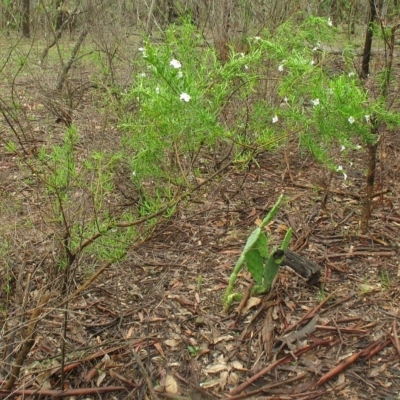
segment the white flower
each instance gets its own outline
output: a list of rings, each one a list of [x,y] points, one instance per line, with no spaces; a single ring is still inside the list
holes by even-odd
[[[327,23],[328,21],[328,26],[332,27],[333,25],[333,23],[331,19],[330,18],[329,16]]]
[[[284,67],[283,64],[280,64],[278,67],[278,71],[283,72],[284,71]]]
[[[355,72],[349,72],[348,75],[348,77],[352,77],[355,76]]]
[[[146,77],[146,73],[144,72],[143,72],[138,75],[141,77]]]
[[[249,66],[248,65],[244,65],[244,69],[247,70],[249,69]]]
[[[169,64],[172,67],[176,69],[182,68],[181,67],[182,65],[181,64],[178,60],[174,59],[172,59]]]
[[[179,78],[183,78],[183,73],[180,69],[177,74],[178,79]]]
[[[314,52],[320,49],[321,45],[320,41],[319,43],[318,41],[314,47],[313,47],[312,51]]]
[[[341,152],[345,150],[345,146],[342,145],[340,149],[340,153]]]
[[[257,36],[256,37],[255,35],[254,40],[257,41],[261,40],[261,37]]]
[[[181,100],[187,102],[189,102],[191,98],[192,97],[188,94],[184,92],[182,94],[181,92],[180,99]]]
[[[341,172],[339,171],[343,171],[343,167],[341,165],[337,167],[336,170],[336,171]]]
[[[160,92],[160,88],[157,86],[155,89],[156,94],[159,94]]]
[[[318,106],[320,103],[319,99],[317,98],[318,99],[311,100],[311,101],[314,106]]]
[[[367,123],[370,123],[371,118],[370,115],[365,115],[364,117]]]
[[[310,64],[312,67],[315,63],[315,61],[313,60],[312,61],[311,59]]]
[[[363,147],[361,145],[357,145],[356,148],[358,150],[359,150]]]
[[[273,119],[272,117],[272,123],[274,124],[278,122],[279,120],[278,116],[277,115],[274,115]]]
[[[146,49],[144,47],[140,47],[139,46],[138,51],[142,53],[143,58],[146,58],[147,56]]]
[[[285,96],[283,100],[287,105],[289,99]]]
[[[351,124],[353,124],[355,121],[354,117],[350,116],[348,119],[348,122]]]
[[[133,177],[137,176],[136,175],[136,171],[133,171],[132,174]]]

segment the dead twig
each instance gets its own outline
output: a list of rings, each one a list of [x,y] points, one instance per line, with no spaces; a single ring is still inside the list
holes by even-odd
[[[11,390],[15,382],[19,376],[20,371],[23,364],[35,341],[35,335],[36,327],[38,322],[38,318],[44,306],[50,298],[50,293],[44,295],[41,299],[37,308],[33,311],[27,327],[26,331],[24,335],[24,343],[19,352],[10,373],[10,376],[6,383],[4,387],[6,391]]]
[[[320,378],[313,387],[317,387],[327,382],[333,378],[353,364],[361,357],[365,360],[367,360],[379,352],[384,348],[390,343],[390,339],[383,341],[376,341],[372,343],[366,348],[356,353],[351,356],[344,362],[338,365],[332,369]]]
[[[26,389],[22,389],[13,391],[5,390],[0,390],[0,398],[2,398],[20,395],[22,396],[26,395],[41,396],[48,396],[54,398],[60,398],[76,396],[93,395],[112,392],[117,391],[126,390],[126,387],[114,386],[110,386],[106,387],[87,388],[79,389],[57,390],[40,390],[32,389],[30,390]]]
[[[397,321],[393,320],[392,335],[390,335],[390,338],[400,358],[400,344],[397,333],[396,322]]]
[[[151,400],[159,400],[159,398],[155,391],[153,387],[149,376],[139,356],[132,346],[131,351],[139,368],[146,383],[150,396]]]
[[[230,396],[238,395],[249,386],[260,378],[264,376],[280,364],[284,364],[292,361],[296,359],[302,355],[315,348],[322,345],[327,345],[331,343],[333,339],[329,339],[322,342],[318,344],[313,344],[305,347],[297,351],[287,355],[284,357],[277,360],[254,375],[240,385],[230,391]]]
[[[300,320],[285,329],[284,334],[294,329],[304,321],[308,319],[313,318],[320,310],[336,293],[336,291],[332,293],[316,307],[303,316]]]

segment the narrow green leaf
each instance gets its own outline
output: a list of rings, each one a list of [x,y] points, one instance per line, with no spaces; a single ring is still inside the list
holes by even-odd
[[[293,229],[291,228],[289,228],[285,235],[284,239],[280,248],[283,250],[286,250],[288,247],[289,246],[293,231]]]
[[[259,228],[261,229],[265,227],[275,216],[278,210],[280,204],[283,198],[283,195],[281,194],[277,201],[266,217],[264,219],[260,225]]]

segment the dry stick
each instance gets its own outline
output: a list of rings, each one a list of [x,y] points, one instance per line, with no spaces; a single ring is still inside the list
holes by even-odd
[[[150,394],[151,399],[155,400],[159,400],[159,398],[155,392],[148,374],[142,363],[140,358],[136,351],[135,351],[133,347],[131,347],[131,351],[144,378]]]
[[[221,167],[221,168],[191,190],[181,195],[177,198],[170,202],[164,207],[161,210],[150,215],[132,222],[127,221],[123,221],[115,224],[111,224],[105,228],[102,232],[98,232],[84,242],[76,251],[73,255],[77,255],[103,235],[112,229],[129,227],[139,225],[145,222],[161,215],[171,206],[176,206],[186,198],[190,196],[221,173],[232,165],[232,161],[229,161]],[[113,263],[109,262],[102,267],[85,283],[80,287],[70,296],[59,304],[58,305],[60,308],[76,297],[85,289],[103,272]],[[41,317],[44,318],[53,312],[53,310],[49,310]]]
[[[373,343],[372,347],[370,346],[371,347],[365,356],[363,354],[363,359],[366,360],[370,359],[371,358],[378,353],[383,349],[388,346],[391,342],[391,339],[386,339],[388,340],[377,342],[379,343]]]
[[[397,321],[393,320],[393,335],[390,335],[390,339],[391,339],[397,352],[400,358],[400,344],[397,333],[396,322]]]
[[[257,380],[265,375],[270,371],[279,365],[296,359],[305,353],[321,345],[321,344],[313,344],[301,349],[300,349],[293,354],[289,354],[282,358],[277,360],[254,375],[248,379],[240,385],[230,391],[229,395],[236,395],[240,393],[250,385]],[[330,343],[332,339],[330,339],[323,342],[322,344],[326,345]]]
[[[264,386],[256,390],[248,392],[235,396],[231,396],[230,395],[229,400],[239,400],[244,399],[248,397],[253,396],[277,387],[303,379],[307,374],[307,372],[303,372],[296,376],[273,384]]]
[[[79,37],[73,49],[72,48],[71,56],[69,60],[62,71],[56,86],[56,91],[61,91],[68,73],[74,62],[80,47],[88,32],[89,31],[85,28],[84,28]]]
[[[347,368],[356,361],[361,356],[365,357],[365,359],[369,359],[380,351],[390,343],[389,339],[383,342],[379,341],[376,341],[372,343],[366,348],[354,354],[347,359],[344,363],[340,364],[328,372],[320,378],[314,387],[317,387],[325,383],[334,377]]]
[[[292,330],[297,326],[303,322],[305,320],[313,317],[335,294],[337,292],[335,291],[332,293],[323,301],[315,308],[311,310],[307,313],[298,321],[292,325],[285,329],[284,333],[286,333]]]
[[[176,198],[172,200],[164,207],[158,211],[150,215],[134,221],[122,221],[117,223],[111,224],[105,228],[102,232],[98,232],[88,239],[78,248],[74,254],[78,254],[88,246],[92,244],[97,239],[105,234],[109,231],[116,228],[125,228],[134,226],[139,225],[159,216],[166,212],[167,209],[171,207],[176,206],[186,198],[191,196],[203,186],[213,180],[216,176],[220,175],[223,171],[230,167],[234,163],[231,161],[229,161],[218,170],[191,190],[182,194]]]
[[[360,356],[364,354],[364,350],[363,350],[356,353],[351,356],[343,363],[337,366],[321,377],[315,385],[315,387],[317,387],[323,384],[331,379],[337,375],[345,369],[356,361]]]
[[[25,360],[35,341],[34,336],[35,331],[39,316],[43,307],[47,302],[50,298],[50,294],[45,294],[41,299],[39,305],[33,312],[30,319],[24,337],[25,341],[18,354],[14,364],[11,370],[10,376],[6,383],[4,387],[7,390],[11,390],[16,380],[19,376],[20,371],[23,364]]]
[[[346,302],[352,298],[355,294],[353,291],[351,294],[344,298],[336,302],[332,305],[327,308],[323,311],[322,312],[324,313],[333,308],[336,307],[341,304]]]
[[[109,386],[107,387],[88,388],[80,389],[56,390],[42,390],[30,389],[32,390],[24,389],[16,390],[12,392],[0,389],[0,398],[6,397],[8,398],[15,395],[20,395],[47,396],[55,398],[70,397],[74,397],[94,394],[106,393],[115,391],[119,391],[126,390],[126,388],[121,386]]]

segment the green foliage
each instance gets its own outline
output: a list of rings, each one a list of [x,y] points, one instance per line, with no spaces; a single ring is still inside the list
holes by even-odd
[[[201,347],[197,346],[193,346],[189,345],[188,348],[189,353],[191,357],[196,357],[201,351]]]
[[[270,251],[268,248],[268,239],[263,230],[266,225],[273,220],[283,199],[283,195],[281,195],[276,203],[262,222],[250,235],[230,277],[227,289],[224,298],[224,308],[227,311],[233,301],[240,300],[241,295],[237,293],[233,293],[233,288],[239,273],[245,264],[256,283],[251,293],[258,294],[264,293],[269,289],[279,270],[279,266],[283,262],[284,256],[284,251],[288,248],[292,233],[291,229],[288,230],[281,246],[278,250]]]
[[[379,276],[381,283],[382,287],[384,290],[388,290],[392,287],[393,283],[393,280],[388,270],[386,269],[382,269],[379,274]]]
[[[310,17],[297,27],[290,20],[278,28],[275,34],[260,41],[261,48],[266,49],[270,58],[275,61],[277,70],[280,74],[279,93],[285,105],[274,111],[274,123],[278,122],[282,129],[299,132],[300,143],[306,148],[310,150],[317,160],[325,164],[333,170],[342,172],[346,179],[345,168],[337,161],[341,158],[344,165],[347,161],[347,149],[361,149],[377,142],[379,138],[375,133],[374,127],[383,122],[392,126],[400,126],[400,115],[390,111],[383,97],[373,98],[365,88],[350,60],[352,56],[352,48],[345,49],[343,56],[345,63],[345,70],[336,74],[331,72],[324,62],[326,55],[323,50],[323,45],[338,42],[338,31],[328,23],[327,19]],[[382,83],[386,76],[383,70]]]
[[[138,58],[135,62],[135,73],[133,86],[123,95],[124,104],[132,111],[123,115],[120,126],[124,131],[123,141],[130,164],[134,181],[147,202],[150,198],[157,203],[161,197],[168,199],[180,186],[192,187],[199,172],[197,161],[203,150],[212,151],[216,144],[235,142],[235,155],[238,161],[245,163],[252,158],[251,152],[243,151],[256,141],[266,149],[275,146],[279,140],[272,129],[265,128],[265,110],[267,105],[265,100],[248,100],[257,92],[263,60],[262,52],[255,40],[249,40],[249,53],[238,53],[231,49],[230,57],[224,64],[218,59],[216,50],[206,44],[200,32],[191,24],[186,21],[180,26],[171,26],[166,32],[165,42],[159,44],[148,41],[138,50]],[[229,111],[232,121],[228,125],[221,116],[234,100],[236,105],[235,110]],[[258,112],[252,112],[253,106]]]
[[[116,151],[111,153],[96,151],[88,155],[84,162],[80,163],[76,150],[79,139],[79,134],[77,128],[73,126],[66,130],[61,144],[54,146],[50,149],[41,148],[38,157],[37,162],[33,167],[37,172],[37,176],[45,185],[49,198],[52,203],[53,216],[52,221],[55,225],[56,230],[60,229],[64,238],[63,245],[68,253],[77,254],[84,252],[99,260],[113,262],[120,260],[125,256],[126,250],[138,234],[132,225],[121,228],[112,228],[118,220],[123,220],[127,225],[135,220],[134,212],[128,212],[114,216],[109,213],[108,199],[114,189],[114,169],[122,159],[123,155]],[[64,270],[68,265],[68,259],[61,255],[58,262],[60,270]],[[93,237],[97,237],[90,246],[82,248],[82,244]]]

